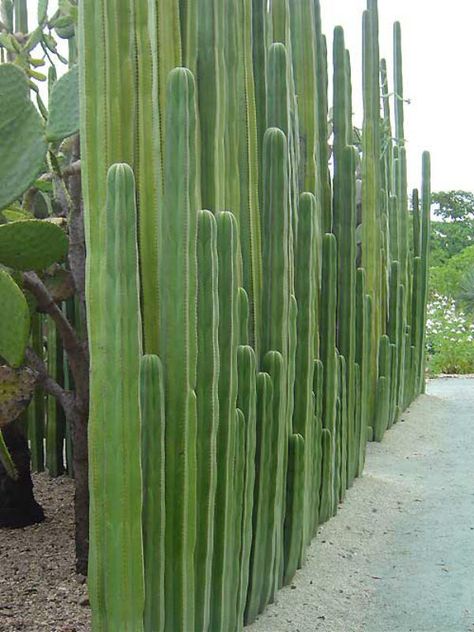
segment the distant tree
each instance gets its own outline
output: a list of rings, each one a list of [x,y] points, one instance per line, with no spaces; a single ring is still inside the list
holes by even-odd
[[[437,293],[455,300],[458,300],[461,290],[461,283],[467,271],[474,267],[474,245],[467,247],[458,254],[447,260],[444,264],[432,267],[430,275],[430,289],[433,297]]]
[[[432,266],[441,266],[452,257],[460,253],[467,247],[474,244],[474,193],[463,191],[434,192],[432,199],[434,213],[436,218],[432,224]]]
[[[459,301],[466,311],[471,314],[474,314],[474,264],[464,275],[459,285],[459,295],[458,297]]]

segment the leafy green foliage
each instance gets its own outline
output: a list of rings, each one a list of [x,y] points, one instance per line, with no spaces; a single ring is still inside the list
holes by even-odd
[[[0,210],[21,196],[24,191],[30,186],[43,168],[46,156],[47,146],[42,119],[29,97],[29,86],[26,74],[19,68],[12,64],[1,64],[0,69],[0,131]]]
[[[441,373],[456,374],[474,373],[474,325],[462,310],[457,309],[454,300],[438,295],[433,298],[428,307],[427,336],[428,367],[431,373],[436,375]]]
[[[459,287],[460,292],[458,298],[460,303],[465,309],[469,314],[474,314],[474,263],[467,271],[462,278]]]
[[[432,221],[431,260],[433,266],[442,265],[452,257],[460,253],[469,246],[474,244],[474,194],[463,191],[448,191],[433,194],[433,211],[436,217],[441,218],[442,221]]]
[[[47,125],[47,137],[49,141],[58,141],[72,135],[78,131],[79,127],[79,97],[78,78],[79,80],[78,66],[74,66],[69,72],[64,75],[55,83],[50,95],[49,106],[49,113]]]
[[[460,291],[460,285],[463,277],[468,269],[474,265],[474,244],[464,249],[458,254],[447,260],[446,264],[436,266],[431,269],[430,287],[431,295],[438,294],[454,299],[458,298]]]
[[[42,270],[55,263],[63,260],[68,250],[68,240],[64,231],[58,226],[52,222],[37,220],[22,220],[0,226],[0,264],[23,271],[32,270]]]
[[[29,336],[30,320],[30,315],[28,305],[24,295],[11,276],[3,270],[0,270],[0,304],[2,307],[2,317],[0,323],[0,354],[11,367],[18,367],[22,363]]]

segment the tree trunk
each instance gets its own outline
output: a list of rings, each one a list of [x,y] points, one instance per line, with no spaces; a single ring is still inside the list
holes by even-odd
[[[30,470],[30,453],[27,440],[18,422],[14,422],[3,429],[3,437],[18,471],[18,480],[10,478],[0,462],[0,528],[19,528],[42,522],[45,518],[43,510],[39,504],[35,501],[33,493],[33,485]]]
[[[88,478],[88,437],[87,433],[88,411],[74,406],[69,419],[73,435],[73,465],[75,488],[75,535],[76,557],[76,571],[83,575],[87,575],[89,540],[89,501]]]

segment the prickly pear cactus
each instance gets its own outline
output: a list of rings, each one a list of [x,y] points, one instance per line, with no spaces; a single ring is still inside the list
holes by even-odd
[[[48,141],[57,141],[68,137],[77,132],[79,128],[79,102],[78,79],[79,81],[78,67],[74,66],[69,72],[64,75],[55,83],[50,95],[49,104],[49,112],[46,133]]]
[[[29,335],[30,321],[30,314],[28,305],[24,295],[18,286],[12,278],[7,272],[0,270],[0,304],[2,308],[2,314],[0,322],[0,355],[11,367],[18,367],[22,363]]]
[[[33,394],[36,379],[33,371],[28,368],[14,369],[8,366],[2,365],[0,368],[0,429],[18,418],[21,413],[25,410],[29,403]]]
[[[56,223],[38,220],[22,220],[0,226],[0,264],[19,270],[43,270],[51,265],[64,259],[68,248],[68,240],[64,231]]]
[[[42,169],[46,157],[47,146],[42,119],[29,97],[29,89],[27,76],[21,69],[12,64],[1,64],[0,70],[0,210],[21,196],[24,192],[34,181]]]

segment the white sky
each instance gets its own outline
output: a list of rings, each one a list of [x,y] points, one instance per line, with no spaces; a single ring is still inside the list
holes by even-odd
[[[437,0],[379,0],[381,55],[387,58],[390,74],[392,67],[392,25],[395,20],[401,21],[404,56],[404,83],[405,97],[411,100],[405,111],[410,187],[419,186],[421,175],[421,153],[426,149],[432,154],[432,191],[456,189],[474,191],[474,81],[472,77],[474,58],[474,4],[472,0],[452,0],[448,3]],[[346,45],[351,51],[353,71],[355,124],[361,121],[361,53],[362,13],[366,6],[366,0],[321,0],[323,28],[331,48],[333,26],[343,25],[346,35]]]
[[[452,0],[447,4],[439,0],[379,0],[381,55],[387,58],[390,75],[392,66],[392,27],[395,20],[401,21],[403,42],[405,97],[411,100],[411,105],[406,106],[406,135],[408,143],[409,175],[410,187],[419,186],[421,175],[421,154],[426,149],[432,153],[432,187],[434,191],[457,189],[474,191],[474,82],[472,72],[474,61],[474,0]],[[343,26],[346,34],[346,46],[350,49],[352,58],[355,124],[361,124],[361,61],[362,15],[367,0],[321,0],[323,29],[328,38],[329,51],[331,56],[333,27],[337,25]],[[32,16],[36,13],[37,0],[28,0]],[[58,4],[53,0],[50,4],[51,8]]]

